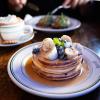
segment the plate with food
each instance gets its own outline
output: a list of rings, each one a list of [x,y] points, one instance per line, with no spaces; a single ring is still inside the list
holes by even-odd
[[[64,35],[60,38],[46,38],[41,42],[34,43],[24,47],[19,50],[13,55],[9,61],[7,69],[8,71],[9,76],[14,83],[19,87],[29,93],[44,97],[51,98],[61,98],[59,99],[65,98],[69,98],[76,97],[87,94],[97,88],[100,84],[100,59],[93,51],[86,47],[78,43],[73,43],[71,38],[66,35]]]
[[[80,27],[81,26],[81,22],[78,20],[74,18],[69,17],[63,14],[59,15],[53,15],[47,14],[49,15],[45,15],[33,17],[32,21],[32,25],[35,30],[46,32],[53,32],[57,33],[58,32],[62,32],[71,31],[76,29]]]
[[[6,47],[19,45],[29,41],[30,40],[34,37],[34,34],[33,29],[30,25],[26,25],[24,22],[24,20],[20,18],[15,15],[7,15],[9,16],[1,17],[0,18],[0,47]]]

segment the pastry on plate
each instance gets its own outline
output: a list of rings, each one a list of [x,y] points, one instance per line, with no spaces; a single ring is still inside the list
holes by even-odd
[[[46,14],[48,15],[44,16],[41,18],[40,19],[38,23],[36,25],[41,27],[48,28],[49,27],[50,28],[59,29],[66,28],[71,24],[70,20],[67,16],[63,14],[55,16],[54,15]]]
[[[52,28],[61,29],[62,28],[66,28],[70,25],[70,21],[68,17],[62,14],[58,16],[57,16],[55,20],[54,20],[52,24]]]
[[[41,18],[37,24],[37,26],[45,27],[49,27],[51,24],[53,20],[52,15],[48,14],[47,15]]]

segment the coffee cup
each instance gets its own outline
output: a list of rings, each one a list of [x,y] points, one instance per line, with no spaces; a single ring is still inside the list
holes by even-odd
[[[25,34],[32,33],[33,31],[33,30],[32,26],[28,25],[25,25],[24,20],[22,20],[22,19],[18,17],[16,22],[11,23],[9,22],[5,24],[6,23],[1,23],[0,26],[0,35],[2,39],[2,40],[6,41],[10,41],[13,40],[18,41],[19,39],[19,37],[20,39],[22,35],[23,36]]]

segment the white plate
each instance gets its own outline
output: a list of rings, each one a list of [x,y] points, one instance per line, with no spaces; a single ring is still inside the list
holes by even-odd
[[[42,17],[45,17],[43,15],[41,16],[32,17],[34,18],[30,20],[32,22],[28,22],[34,27],[32,28],[39,31],[48,32],[54,32],[52,33],[61,32],[65,32],[74,30],[80,27],[81,26],[81,22],[79,20],[72,18],[69,17],[69,19],[71,23],[69,26],[69,27],[61,29],[45,28],[41,27],[40,27],[36,25]],[[53,17],[55,17],[54,15]]]
[[[34,38],[34,32],[32,33],[26,32],[28,33],[23,34],[19,39],[17,43],[11,44],[4,44],[0,43],[0,47],[8,47],[20,45],[29,41]]]
[[[9,61],[8,66],[8,73],[11,79],[17,86],[26,91],[32,94],[35,94],[43,97],[54,98],[68,98],[77,97],[88,93],[97,88],[100,84],[100,58],[91,50],[83,46],[83,50],[82,52],[84,60],[87,62],[89,71],[87,76],[84,80],[82,79],[79,83],[75,84],[74,84],[70,86],[65,85],[68,82],[66,80],[64,84],[64,85],[63,85],[59,86],[60,81],[55,81],[56,85],[49,84],[45,82],[42,81],[47,79],[41,78],[41,82],[38,80],[39,76],[35,77],[36,76],[32,76],[36,78],[31,79],[27,73],[24,66],[27,60],[31,55],[32,57],[32,51],[34,47],[40,44],[41,43],[35,43],[30,45],[29,45],[19,50],[13,55]],[[51,83],[54,81],[50,81]],[[34,71],[33,72],[35,75]]]

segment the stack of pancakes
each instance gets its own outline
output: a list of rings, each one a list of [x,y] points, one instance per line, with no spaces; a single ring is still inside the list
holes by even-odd
[[[82,60],[82,56],[80,55],[78,55],[71,59],[67,60],[62,60],[58,59],[51,61],[53,60],[49,60],[43,57],[43,55],[39,54],[33,54],[33,59],[32,57],[33,61],[33,67],[34,71],[42,77],[50,80],[64,80],[73,78],[78,75],[80,74],[82,66],[81,64]]]

